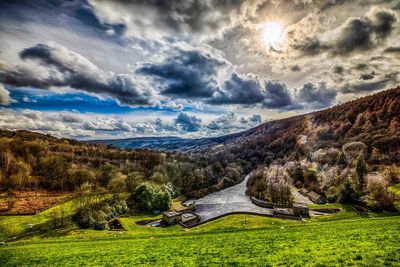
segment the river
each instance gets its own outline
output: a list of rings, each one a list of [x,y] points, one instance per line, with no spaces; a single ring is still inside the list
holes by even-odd
[[[246,184],[249,177],[248,174],[244,180],[240,183],[236,185],[232,186],[220,191],[210,194],[202,198],[195,201],[196,207],[196,212],[200,217],[202,221],[208,220],[219,216],[234,212],[250,212],[262,215],[272,215],[272,210],[264,208],[257,206],[251,202],[250,198],[245,194],[246,190]]]

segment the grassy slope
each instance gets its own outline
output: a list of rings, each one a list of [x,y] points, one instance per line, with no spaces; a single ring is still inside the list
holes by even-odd
[[[3,238],[17,236],[17,240],[0,249],[0,266],[41,265],[45,266],[56,265],[151,265],[155,266],[182,265],[188,266],[217,264],[242,265],[326,265],[346,265],[399,266],[400,258],[400,216],[387,217],[374,214],[362,217],[346,206],[340,206],[345,210],[340,213],[324,217],[312,219],[305,222],[290,221],[247,215],[232,215],[186,231],[178,226],[159,228],[137,226],[132,222],[156,217],[138,216],[121,219],[128,231],[119,234],[115,232],[86,230],[80,230],[72,224],[68,225],[63,229],[52,231],[47,231],[46,213],[33,216],[0,217],[0,229],[8,229],[8,233],[3,233]],[[26,230],[26,223],[38,223],[43,229]]]
[[[394,185],[389,188],[389,190],[399,197],[400,197],[400,183],[399,183],[395,185]],[[400,201],[396,201],[398,202],[395,202],[395,206],[399,209],[400,209]]]

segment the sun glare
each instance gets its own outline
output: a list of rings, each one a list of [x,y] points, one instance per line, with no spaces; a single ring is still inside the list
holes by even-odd
[[[282,25],[276,22],[268,22],[263,25],[262,30],[262,39],[265,44],[269,46],[275,47],[282,43],[284,39],[284,29]]]

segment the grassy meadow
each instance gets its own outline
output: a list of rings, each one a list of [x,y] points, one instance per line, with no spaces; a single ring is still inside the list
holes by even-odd
[[[352,265],[375,266],[400,266],[400,217],[371,213],[361,216],[352,210],[350,206],[332,205],[336,207],[341,207],[343,211],[332,215],[301,221],[290,221],[250,215],[233,215],[224,217],[212,222],[187,230],[177,226],[158,228],[135,225],[136,221],[159,218],[155,216],[137,216],[120,218],[127,231],[122,232],[87,230],[82,230],[70,221],[63,228],[49,231],[48,213],[52,210],[33,216],[18,216],[0,217],[0,239],[6,240],[6,245],[0,247],[0,266],[77,266],[81,265],[102,266],[120,265],[169,266],[207,266],[211,265],[262,266],[290,265],[297,266],[347,266]],[[28,223],[35,224],[32,229],[27,228]],[[71,206],[71,201],[61,205]]]

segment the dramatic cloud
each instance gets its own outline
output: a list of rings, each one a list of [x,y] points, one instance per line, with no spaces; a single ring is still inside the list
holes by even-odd
[[[114,1],[102,0],[93,0],[89,2],[93,5],[96,14],[104,23],[121,23],[125,24],[127,28],[126,33],[131,36],[138,36],[144,38],[158,38],[166,35],[185,34],[213,34],[217,31],[223,30],[227,26],[231,24],[233,19],[238,12],[243,1],[238,0],[218,1],[202,1],[172,0],[168,1],[148,0],[138,0],[130,1],[118,0]]]
[[[201,123],[201,119],[193,115],[192,116],[186,113],[182,112],[183,113],[179,113],[178,117],[175,120],[176,125],[180,126],[184,131],[189,132],[195,132],[199,130],[201,126],[200,123]]]
[[[114,75],[103,71],[83,56],[75,52],[69,50],[65,47],[53,42],[46,44],[40,44],[23,50],[20,54],[21,59],[26,60],[35,60],[39,65],[38,69],[18,66],[11,70],[7,69],[1,69],[0,74],[0,80],[6,84],[18,86],[29,86],[43,89],[47,89],[52,86],[59,87],[64,87],[68,86],[77,89],[89,92],[108,95],[114,97],[124,104],[137,105],[148,105],[152,103],[153,92],[150,88],[145,88],[137,84],[132,74],[118,74]]]
[[[246,80],[233,73],[229,79],[225,81],[221,89],[218,90],[214,95],[208,102],[212,104],[243,104],[247,105],[259,103],[266,97],[263,94],[262,89],[258,80],[254,78]]]
[[[359,17],[351,17],[346,20],[343,25],[328,35],[327,41],[322,41],[316,37],[308,37],[303,41],[294,44],[293,47],[300,50],[309,55],[315,55],[327,51],[329,51],[335,55],[347,55],[356,51],[370,50],[380,44],[393,32],[394,26],[397,21],[396,14],[391,10],[374,7],[365,16]]]
[[[270,82],[266,82],[265,86],[266,90],[266,95],[265,99],[262,104],[264,107],[273,109],[277,109],[282,108],[282,109],[289,108],[292,106],[293,102],[290,94],[285,84],[283,84],[278,82],[268,81]]]
[[[337,93],[334,89],[328,89],[326,83],[321,82],[317,86],[311,83],[304,84],[302,88],[299,91],[297,96],[298,100],[304,107],[308,108],[319,109],[331,106],[334,100],[336,99]]]
[[[186,51],[182,50],[176,55],[167,59],[162,64],[146,64],[138,69],[136,73],[149,76],[154,79],[156,85],[162,94],[169,96],[193,98],[203,98],[210,97],[217,89],[217,84],[216,77],[218,70],[224,63],[215,59],[209,55],[204,54],[199,51]]]

